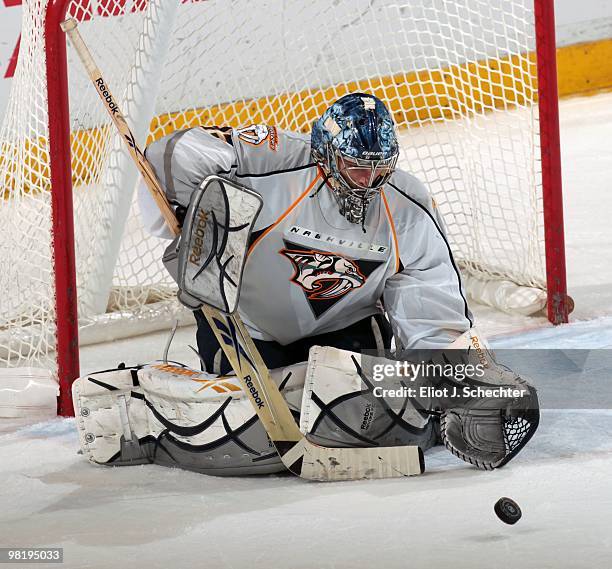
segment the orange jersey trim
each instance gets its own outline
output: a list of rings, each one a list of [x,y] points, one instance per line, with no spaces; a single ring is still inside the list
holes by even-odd
[[[264,233],[257,238],[249,248],[247,252],[247,257],[250,256],[255,247],[276,227],[285,219],[310,192],[316,183],[321,177],[321,173],[318,171],[316,176],[306,189],[289,207]]]
[[[390,225],[392,233],[394,246],[395,250],[396,260],[396,273],[399,271],[400,263],[398,242],[396,230],[386,197],[383,191],[381,189],[381,194],[387,215]]]

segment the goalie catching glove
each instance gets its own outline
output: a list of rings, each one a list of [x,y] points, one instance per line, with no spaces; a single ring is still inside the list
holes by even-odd
[[[443,443],[454,455],[485,471],[499,468],[513,459],[534,435],[539,423],[539,404],[536,390],[523,378],[497,362],[492,352],[472,327],[445,350],[411,351],[400,355],[399,360],[421,363],[423,367],[413,366],[413,370],[422,370],[409,377],[400,377],[402,384],[412,386],[415,396],[415,403],[440,416],[440,434]],[[368,366],[376,364],[372,360]]]

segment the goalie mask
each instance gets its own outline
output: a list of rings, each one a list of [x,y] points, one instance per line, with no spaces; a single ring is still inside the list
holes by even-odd
[[[339,206],[340,212],[349,222],[364,224],[369,204],[378,194],[395,170],[399,151],[392,118],[382,101],[371,95],[360,93],[353,93],[339,99],[313,124],[311,140],[313,158],[321,166],[327,177]]]

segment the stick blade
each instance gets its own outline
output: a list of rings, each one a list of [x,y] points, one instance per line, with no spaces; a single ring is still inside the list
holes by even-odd
[[[371,448],[335,448],[319,446],[310,442],[305,444],[300,476],[311,480],[330,481],[388,478],[412,476],[422,474],[425,469],[423,453],[419,446],[406,446]]]

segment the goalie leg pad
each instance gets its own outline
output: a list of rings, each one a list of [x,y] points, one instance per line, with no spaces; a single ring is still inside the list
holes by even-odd
[[[84,376],[75,382],[73,389],[81,446],[91,462],[112,465],[152,463],[178,467],[206,474],[221,475],[259,474],[283,471],[284,467],[235,376],[217,376],[188,368],[179,364],[155,363],[137,368],[112,370]],[[300,402],[305,365],[299,364],[273,372],[273,376],[282,387],[291,408],[297,412],[296,402]]]
[[[388,399],[377,395],[375,389],[376,385],[362,371],[362,356],[356,353],[331,347],[314,346],[310,351],[302,401],[301,430],[314,441],[326,446],[345,447],[406,446],[418,446],[425,450],[436,444],[437,430],[437,419],[408,397]]]
[[[141,464],[150,462],[145,443],[150,431],[146,408],[138,379],[138,367],[123,368],[94,373],[80,378],[73,383],[72,390],[81,449],[90,462],[102,464]]]

